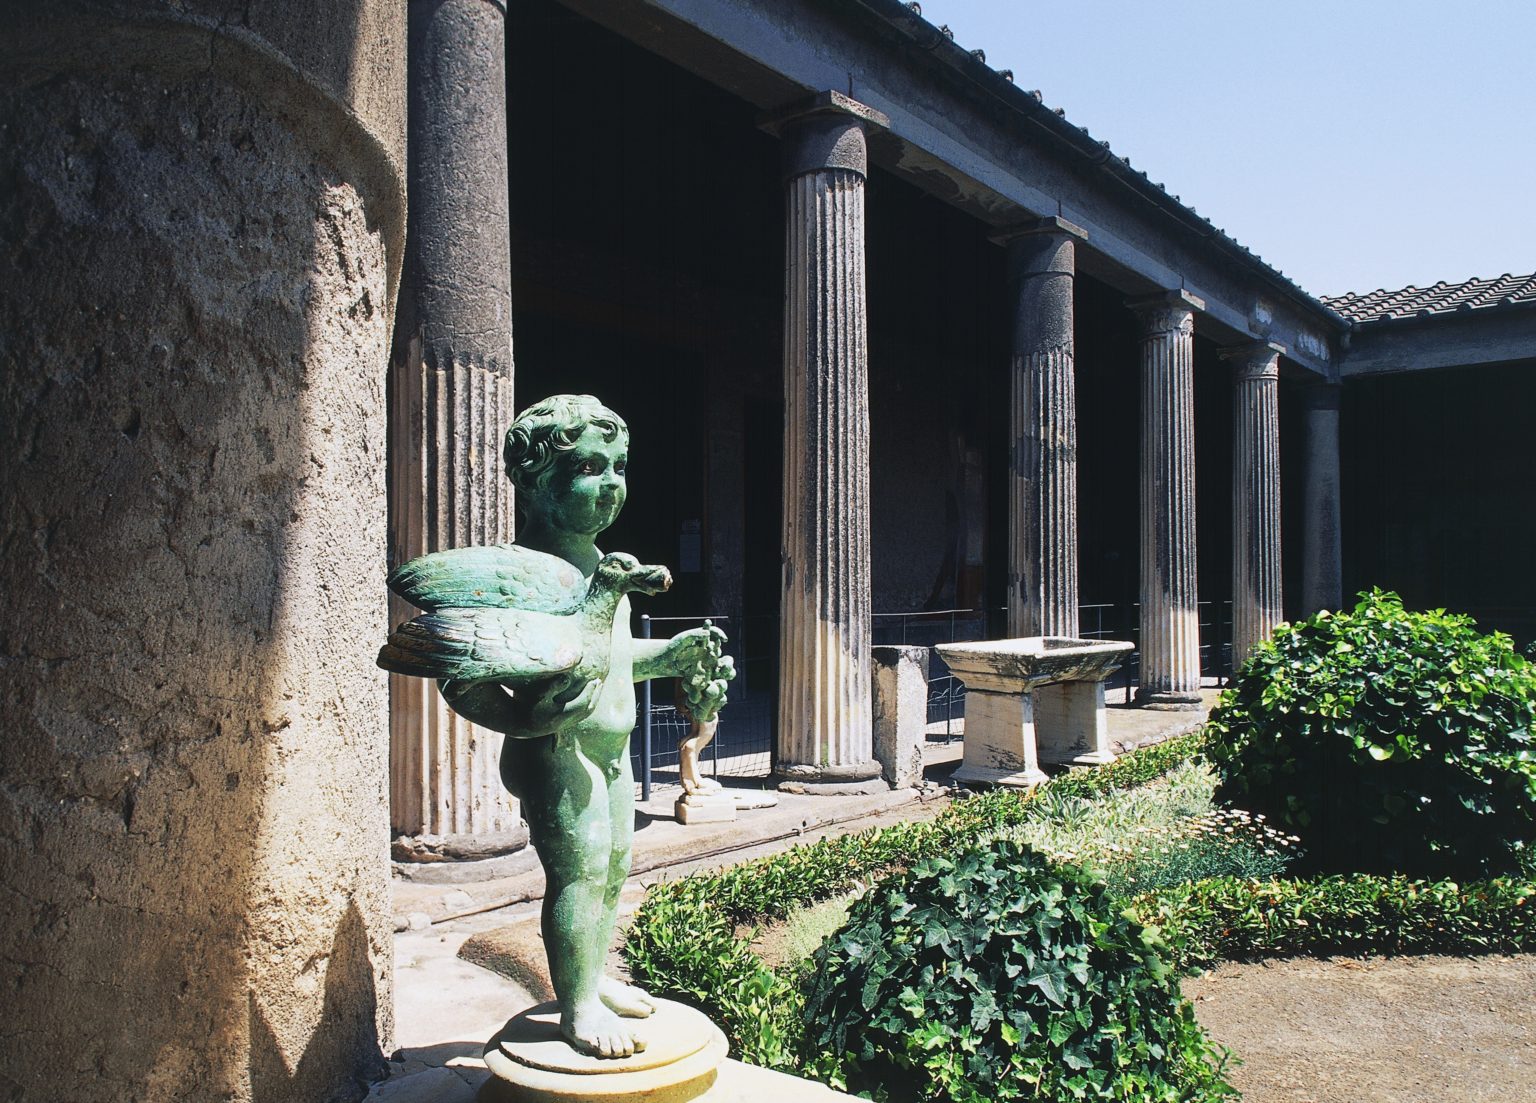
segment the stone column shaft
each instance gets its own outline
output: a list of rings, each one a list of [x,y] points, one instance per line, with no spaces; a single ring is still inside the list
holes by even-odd
[[[335,4],[273,0],[234,13],[211,4],[9,4],[0,25],[0,602],[0,944],[5,947],[6,1028],[0,1031],[0,1095],[9,1100],[99,1103],[357,1099],[395,1047],[384,679],[372,660],[386,620],[386,368],[406,231],[405,10],[389,0]]]
[[[1153,708],[1189,709],[1198,707],[1200,679],[1196,555],[1194,403],[1192,341],[1194,311],[1204,308],[1203,300],[1179,290],[1130,303],[1142,322],[1141,567],[1140,703]]]
[[[1078,635],[1077,454],[1073,330],[1075,242],[1087,235],[1079,228],[1059,218],[1047,218],[993,237],[1006,244],[1014,314],[1012,354],[1009,523],[1008,632],[1011,637]]]
[[[503,10],[490,0],[412,0],[409,6],[409,138],[411,145],[407,254],[392,370],[391,407],[391,564],[431,551],[510,541],[513,515],[510,485],[500,472],[500,439],[513,417],[509,230]],[[430,680],[391,675],[391,819],[399,834],[492,836],[482,844],[505,850],[521,841],[520,816],[499,778],[500,735],[479,729],[448,709]],[[413,615],[411,607],[395,598],[390,611],[395,622]]]
[[[1234,365],[1233,402],[1233,616],[1232,667],[1240,666],[1254,645],[1268,638],[1283,617],[1279,423],[1279,382],[1278,359],[1283,347],[1266,341],[1226,350],[1221,354]]]
[[[1341,385],[1320,382],[1306,388],[1305,481],[1304,487],[1305,543],[1303,574],[1302,613],[1308,615],[1323,609],[1337,610],[1343,605],[1341,530],[1339,425]]]
[[[884,786],[873,754],[871,704],[868,408],[863,187],[867,170],[865,126],[885,124],[885,117],[837,93],[823,93],[811,102],[764,121],[783,136],[786,168],[786,215],[784,512],[778,741],[778,768],[786,784],[838,789],[846,784]]]

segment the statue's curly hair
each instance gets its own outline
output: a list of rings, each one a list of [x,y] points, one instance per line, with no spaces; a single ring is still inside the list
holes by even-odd
[[[519,491],[527,492],[540,487],[552,469],[559,453],[570,450],[587,427],[596,427],[610,442],[622,434],[628,437],[628,428],[623,419],[592,395],[554,395],[529,407],[519,414],[506,434],[503,454],[507,477]]]

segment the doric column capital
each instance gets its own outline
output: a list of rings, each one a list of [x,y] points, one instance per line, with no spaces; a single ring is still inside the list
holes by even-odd
[[[1023,239],[1037,238],[1042,236],[1068,238],[1079,241],[1085,241],[1089,238],[1086,230],[1058,216],[1046,216],[1007,225],[989,234],[989,241],[1006,246]]]
[[[1222,348],[1219,353],[1222,359],[1232,363],[1239,379],[1279,379],[1278,357],[1286,351],[1284,346],[1271,341],[1255,341]]]
[[[1128,300],[1126,305],[1137,314],[1147,335],[1163,333],[1193,333],[1193,313],[1205,310],[1205,301],[1183,289],[1175,289]]]
[[[889,126],[889,117],[837,91],[829,90],[760,116],[758,122],[762,128],[784,140],[783,176],[787,180],[808,173],[831,169],[853,172],[862,177],[867,176],[867,131],[870,126],[883,129]]]

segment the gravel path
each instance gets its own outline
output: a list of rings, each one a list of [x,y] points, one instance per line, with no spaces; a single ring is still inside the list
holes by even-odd
[[[1228,964],[1183,983],[1203,1026],[1244,1061],[1228,1078],[1253,1103],[1536,1103],[1536,955],[1479,958],[1411,957],[1385,959],[1302,959],[1254,964]]]

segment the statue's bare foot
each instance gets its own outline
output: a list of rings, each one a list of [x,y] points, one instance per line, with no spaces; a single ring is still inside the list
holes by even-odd
[[[696,779],[684,779],[682,783],[685,793],[692,795],[705,795],[721,791],[723,787],[722,783],[710,778],[701,777]]]
[[[646,1018],[656,1011],[656,1002],[645,992],[639,988],[605,975],[598,980],[598,995],[603,1004],[620,1016],[631,1018]]]
[[[635,1036],[614,1012],[597,1001],[593,1002],[561,1014],[561,1033],[578,1051],[600,1057],[611,1058],[627,1057],[645,1049],[646,1041]]]

